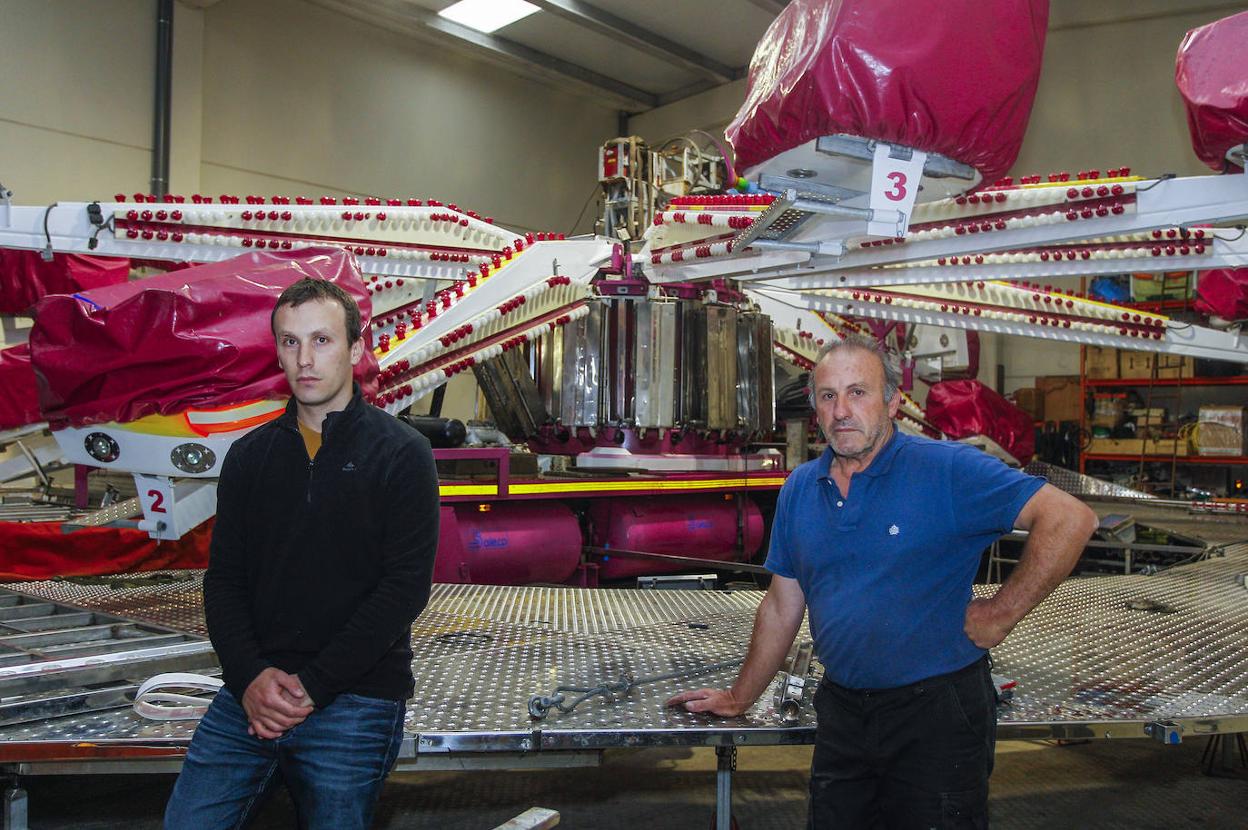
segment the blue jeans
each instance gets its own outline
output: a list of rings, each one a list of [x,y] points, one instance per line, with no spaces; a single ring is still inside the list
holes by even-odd
[[[396,761],[403,734],[404,702],[343,694],[274,741],[248,735],[248,718],[236,698],[225,688],[220,689],[196,730],[165,813],[165,829],[170,830],[246,827],[279,780],[284,781],[293,799],[301,828],[368,828],[384,781]]]

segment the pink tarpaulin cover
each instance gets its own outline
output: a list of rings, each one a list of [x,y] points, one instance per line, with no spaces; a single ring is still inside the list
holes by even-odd
[[[371,303],[353,255],[336,248],[314,248],[288,252],[250,253],[227,260],[70,296],[50,295],[39,302],[30,341],[42,412],[53,427],[133,420],[152,413],[171,414],[193,407],[217,406],[289,396],[290,390],[278,366],[270,321],[271,310],[281,291],[303,277],[331,280],[346,289],[360,306],[367,345]],[[374,392],[378,364],[369,348],[355,373],[367,393]]]
[[[1039,77],[1048,13],[1046,0],[792,0],[763,35],[750,62],[746,100],[725,133],[735,149],[738,169],[743,170],[820,136],[841,133],[886,141],[945,156],[977,168],[990,185],[1013,165],[1023,139]]]
[[[38,251],[0,249],[0,313],[13,314],[24,314],[40,299],[49,294],[68,294],[126,282],[130,269],[130,260],[123,258],[54,253],[52,261],[44,261]]]
[[[1197,297],[1194,307],[1200,312],[1221,317],[1227,320],[1248,320],[1248,267],[1238,269],[1218,269],[1202,272],[1199,276],[1197,286]]]
[[[1034,427],[1031,416],[976,380],[954,380],[935,383],[930,390],[925,404],[928,421],[954,440],[976,435],[982,435],[992,439],[1022,464],[1028,463],[1035,451]]]
[[[1194,151],[1202,161],[1215,170],[1222,171],[1227,162],[1225,156],[1228,149],[1248,141],[1248,12],[1242,12],[1188,32],[1180,44],[1176,60],[1176,83],[1185,104]]]
[[[0,430],[12,429],[41,421],[35,378],[30,359],[30,349],[28,344],[21,344],[0,350]]]

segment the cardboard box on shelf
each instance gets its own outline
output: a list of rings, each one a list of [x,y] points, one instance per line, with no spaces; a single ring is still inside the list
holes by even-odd
[[[1080,421],[1083,413],[1083,391],[1078,376],[1049,376],[1035,378],[1036,388],[1042,393],[1044,401],[1043,409],[1045,421]]]
[[[1024,387],[1014,391],[1013,396],[1015,405],[1030,415],[1033,420],[1039,421],[1044,420],[1044,399],[1042,391],[1033,387]]]
[[[1091,346],[1085,346],[1084,373],[1088,378],[1099,379],[1114,379],[1119,377],[1119,364],[1118,351],[1114,348]]]
[[[1144,453],[1145,439],[1135,438],[1127,439],[1093,438],[1087,452],[1091,454],[1110,454],[1139,456]]]
[[[1195,377],[1195,359],[1191,357],[1185,357],[1177,355],[1157,354],[1155,359],[1157,366],[1157,378],[1162,379],[1174,379],[1178,378],[1189,379]]]
[[[1153,353],[1121,350],[1119,354],[1119,370],[1121,378],[1147,379],[1152,376],[1154,357]]]
[[[1143,428],[1148,427],[1157,427],[1163,424],[1165,419],[1165,412],[1164,408],[1154,407],[1152,408],[1132,408],[1127,411],[1127,415],[1134,419],[1138,431]]]
[[[1126,399],[1126,394],[1122,392],[1107,392],[1103,391],[1093,393],[1093,406],[1091,420],[1093,426],[1107,427],[1111,430],[1122,423],[1124,415]]]
[[[1202,405],[1199,410],[1196,443],[1200,456],[1237,456],[1248,455],[1248,437],[1245,426],[1248,421],[1248,407],[1229,405]]]

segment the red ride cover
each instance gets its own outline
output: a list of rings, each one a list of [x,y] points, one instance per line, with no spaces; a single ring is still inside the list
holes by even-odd
[[[1034,425],[1031,416],[976,380],[954,380],[938,382],[931,387],[926,402],[926,412],[929,422],[954,440],[976,435],[982,435],[992,439],[1024,465],[1030,461],[1035,451]]]
[[[1198,277],[1197,296],[1194,306],[1197,311],[1206,314],[1214,315],[1231,321],[1248,320],[1248,268],[1216,269],[1203,272]]]
[[[131,263],[124,258],[55,253],[51,261],[44,261],[39,251],[0,249],[0,314],[25,314],[43,297],[49,294],[68,294],[124,282],[128,279]]]
[[[757,46],[749,68],[746,100],[726,132],[736,152],[737,169],[744,170],[820,136],[842,133],[894,143],[945,156],[979,169],[987,186],[997,180],[1015,162],[1026,128],[1038,82],[1048,17],[1048,0],[792,0],[774,21]]]
[[[29,344],[24,343],[0,350],[0,430],[14,429],[44,420],[38,406],[38,397],[34,374],[31,365]]]
[[[282,290],[303,277],[331,280],[342,286],[359,303],[366,346],[365,357],[356,368],[356,377],[368,395],[375,392],[378,365],[370,347],[369,322],[372,304],[353,255],[337,248],[307,248],[288,252],[258,252],[72,296],[50,295],[39,302],[30,341],[41,409],[53,428],[113,421],[126,422],[154,413],[172,414],[194,407],[217,407],[254,400],[288,397],[291,392],[278,366],[269,314]]]
[[[1212,169],[1221,171],[1228,166],[1226,150],[1248,141],[1248,12],[1242,12],[1188,32],[1179,46],[1176,62],[1176,83],[1185,106],[1194,150],[1199,158]]]

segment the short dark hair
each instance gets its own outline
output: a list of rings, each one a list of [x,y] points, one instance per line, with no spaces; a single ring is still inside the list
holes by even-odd
[[[283,306],[296,307],[308,301],[328,300],[339,303],[344,309],[348,343],[353,345],[361,336],[361,313],[355,300],[340,286],[327,280],[305,277],[289,286],[280,294],[271,314],[271,329],[276,335],[275,324],[277,310]]]

